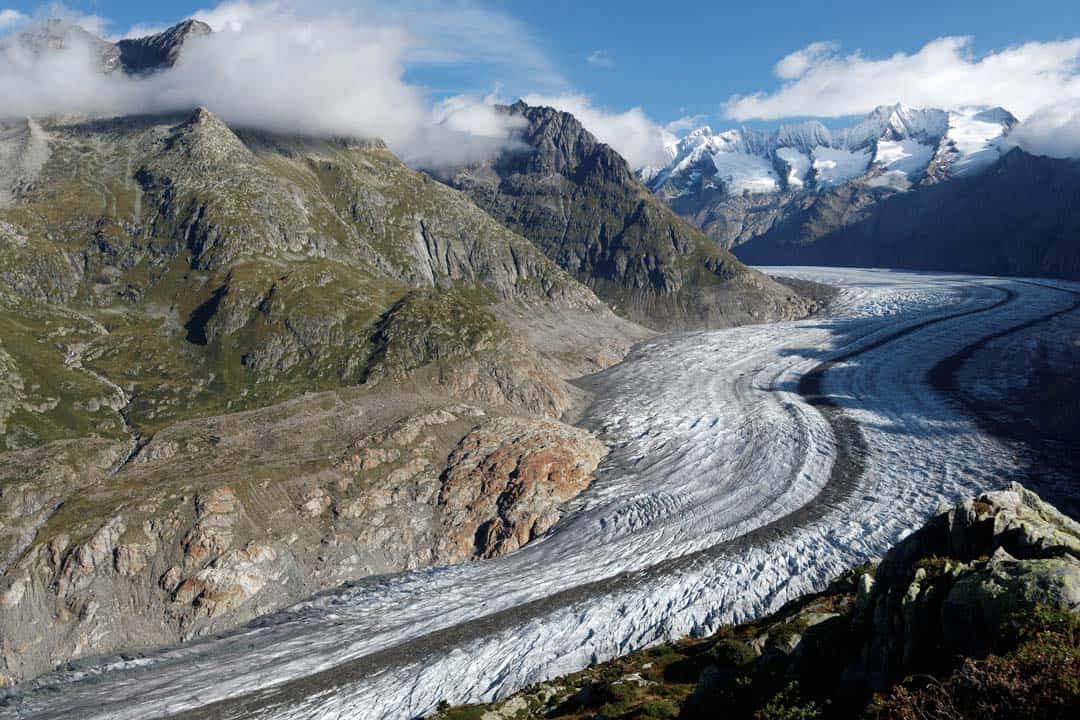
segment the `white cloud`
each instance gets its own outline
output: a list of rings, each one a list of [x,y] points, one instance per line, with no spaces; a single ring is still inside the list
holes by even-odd
[[[501,150],[516,146],[520,141],[513,139],[513,131],[525,124],[523,119],[510,117],[495,109],[497,101],[497,91],[483,98],[470,95],[460,95],[447,98],[436,105],[431,112],[431,123],[421,126],[418,139],[400,149],[399,153],[406,162],[418,166],[436,169],[459,166],[492,156]]]
[[[413,40],[407,52],[408,63],[497,66],[500,72],[513,75],[533,82],[558,83],[564,82],[527,28],[514,18],[466,0],[435,2],[428,0],[399,0],[392,2],[369,0],[353,1],[350,5],[376,21],[408,28]]]
[[[842,56],[832,44],[815,43],[782,59],[774,69],[782,84],[778,90],[731,98],[724,106],[725,114],[734,120],[771,119],[800,116],[837,117],[865,113],[879,105],[903,102],[911,105],[943,107],[1001,105],[1022,118],[1059,99],[1080,98],[1080,38],[1051,42],[1032,42],[981,55],[974,54],[970,37],[944,37],[928,43],[915,53],[897,53],[882,59],[867,58],[859,51]]]
[[[5,33],[28,23],[32,20],[39,20],[47,18],[55,18],[64,19],[88,31],[103,37],[107,34],[110,23],[107,19],[95,14],[87,14],[73,9],[60,2],[54,2],[39,6],[37,10],[32,16],[15,9],[6,8],[0,10],[0,33]]]
[[[1034,113],[1016,127],[1008,137],[1009,146],[1019,146],[1028,153],[1057,158],[1080,158],[1080,100],[1073,100],[1047,107]]]
[[[17,10],[4,8],[0,12],[0,32],[26,21],[28,17]]]
[[[260,14],[271,15],[276,14],[281,11],[281,4],[277,2],[250,3],[243,0],[232,2],[226,2],[211,8],[197,10],[191,16],[206,23],[217,32],[240,32],[253,21],[257,20]]]
[[[833,42],[814,42],[802,49],[794,52],[784,57],[775,65],[774,70],[777,77],[786,80],[793,80],[803,76],[811,66],[833,54],[839,47]]]
[[[69,7],[60,2],[54,2],[41,6],[35,14],[36,19],[48,17],[65,19],[89,32],[102,37],[107,37],[111,22],[104,17],[94,14],[88,14]]]
[[[568,94],[556,96],[534,95],[522,98],[526,103],[536,106],[549,106],[572,114],[599,140],[609,145],[624,157],[633,168],[667,164],[669,157],[664,148],[676,139],[664,127],[649,119],[640,107],[621,112],[611,112],[595,107],[587,97],[579,94]]]
[[[131,26],[128,30],[119,35],[109,39],[114,42],[120,39],[131,38],[141,38],[158,34],[166,30],[168,26],[154,24],[150,25],[144,24],[136,24]]]
[[[435,38],[422,35],[430,16],[394,13],[396,21],[420,18],[414,26],[390,21],[385,15],[336,3],[319,3],[314,15],[311,4],[296,2],[231,2],[197,13],[218,31],[208,36],[191,38],[174,69],[134,80],[121,73],[102,74],[93,48],[75,38],[61,50],[36,55],[16,41],[0,47],[0,114],[7,116],[44,115],[64,112],[107,114],[185,112],[203,105],[233,125],[286,132],[381,137],[401,156],[420,165],[480,160],[509,141],[509,119],[493,111],[486,99],[463,95],[435,104],[423,88],[405,80],[406,66],[418,47],[424,52],[446,43],[446,38],[467,30],[442,26]],[[457,56],[476,63],[490,57],[490,47],[472,54],[463,47]],[[455,61],[444,54],[438,62]]]
[[[107,18],[94,14],[73,13],[68,17],[73,23],[92,33],[101,37],[109,37],[108,29],[112,23]]]
[[[595,67],[607,69],[613,69],[616,65],[614,59],[608,51],[599,49],[591,52],[586,58],[587,63]]]
[[[669,122],[664,125],[665,130],[675,136],[680,136],[691,130],[697,129],[706,123],[707,116],[700,114],[686,115]]]

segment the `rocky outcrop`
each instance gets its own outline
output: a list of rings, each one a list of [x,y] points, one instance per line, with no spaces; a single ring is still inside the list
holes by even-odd
[[[82,441],[0,455],[0,678],[7,682],[25,679],[82,656],[175,643],[226,629],[359,577],[501,555],[543,535],[561,516],[565,503],[585,489],[606,448],[588,433],[551,420],[493,415],[478,406],[359,389],[316,395],[256,411],[178,424],[160,432],[123,465],[127,443]]]
[[[881,691],[905,676],[957,656],[983,657],[993,650],[1005,624],[1018,612],[1032,612],[1039,606],[1069,612],[1080,611],[1080,525],[1016,483],[1007,490],[980,496],[936,517],[888,553],[870,580],[862,581],[855,620],[868,635],[857,660],[845,670],[845,681]]]
[[[475,717],[565,718],[599,715],[610,718],[668,717],[849,718],[900,718],[1071,717],[1080,700],[1080,525],[1016,483],[1002,491],[987,493],[942,512],[898,544],[881,560],[839,577],[826,592],[793,601],[773,615],[745,625],[724,628],[713,637],[663,645],[536,686],[495,705],[468,709]],[[443,709],[440,717],[459,717],[463,710]]]
[[[471,431],[451,453],[443,473],[439,501],[447,509],[446,532],[440,539],[438,555],[453,558],[471,554],[479,558],[488,558],[515,550],[547,532],[559,520],[561,506],[588,486],[593,472],[607,452],[606,447],[586,431],[558,423],[517,418],[498,418]]]
[[[523,124],[518,136],[522,146],[505,151],[492,162],[451,172],[446,181],[465,192],[488,213],[535,243],[544,253],[628,317],[656,328],[685,327],[713,327],[800,316],[809,311],[805,300],[743,266],[651,195],[616,152],[595,139],[572,115],[549,108],[531,107],[520,101],[500,110]]]

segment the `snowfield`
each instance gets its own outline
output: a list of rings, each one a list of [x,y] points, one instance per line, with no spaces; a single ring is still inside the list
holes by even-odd
[[[869,166],[871,158],[871,150],[858,150],[852,151],[841,148],[817,147],[812,151],[812,166],[816,173],[817,181],[821,186],[825,187],[842,184],[864,174]]]
[[[704,125],[665,147],[670,160],[666,166],[641,168],[638,175],[656,192],[671,180],[682,196],[691,195],[710,159],[729,196],[738,196],[745,192],[766,194],[799,189],[822,190],[863,177],[870,186],[905,191],[929,173],[938,179],[975,175],[989,168],[1002,156],[1005,140],[1016,123],[1016,118],[1002,108],[941,110],[897,105],[878,107],[855,126],[831,131],[815,120],[780,126],[772,132],[746,127],[715,133]]]
[[[955,399],[931,387],[932,368],[976,341],[1071,306],[1077,298],[1052,287],[1007,279],[850,269],[776,268],[773,273],[836,284],[842,291],[827,315],[803,321],[662,337],[639,346],[625,362],[584,381],[597,395],[583,422],[613,447],[594,483],[551,534],[515,553],[495,560],[369,579],[263,619],[235,633],[134,659],[120,659],[46,677],[0,703],[0,717],[35,718],[261,717],[270,718],[406,718],[427,712],[443,699],[455,703],[493,699],[528,684],[671,637],[703,633],[774,610],[797,595],[821,589],[838,573],[884,551],[946,502],[1026,476],[1028,448],[986,435]],[[1040,326],[1025,329],[1025,343]]]
[[[737,195],[744,192],[757,193],[771,193],[779,190],[779,182],[775,172],[767,158],[748,154],[729,152],[723,152],[712,155],[712,160],[716,170],[716,177],[723,181],[729,193]]]

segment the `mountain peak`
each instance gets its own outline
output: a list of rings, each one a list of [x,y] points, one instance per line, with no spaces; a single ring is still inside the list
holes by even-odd
[[[671,161],[665,166],[639,169],[638,176],[656,193],[689,216],[728,198],[792,191],[816,193],[850,182],[865,182],[871,187],[903,192],[919,182],[934,182],[981,172],[1001,157],[1002,140],[1016,124],[1015,118],[1002,108],[955,110],[916,107],[902,103],[877,106],[852,127],[831,130],[816,119],[781,125],[772,131],[743,127],[714,134],[708,126],[693,130],[671,146]]]
[[[972,116],[973,120],[990,123],[996,123],[1000,124],[1007,129],[1012,129],[1019,121],[1011,112],[999,106],[995,106],[978,112]]]
[[[613,172],[621,172],[626,175],[633,175],[621,156],[595,138],[572,114],[548,106],[532,106],[520,100],[509,106],[500,106],[500,110],[510,115],[524,119],[527,124],[515,131],[525,146],[531,146],[533,150],[526,160],[514,156],[513,163],[524,162],[531,172],[546,172],[561,173],[574,170],[585,160],[594,156],[599,146],[610,156],[605,163]]]
[[[829,130],[818,120],[807,120],[799,123],[781,125],[774,134],[774,142],[776,147],[792,147],[804,152],[810,152],[814,147],[832,144],[832,136]]]
[[[179,59],[183,45],[192,37],[203,37],[212,33],[210,26],[203,22],[193,19],[187,19],[159,33],[139,38],[130,38],[119,41],[116,46],[119,50],[121,63],[127,72],[133,74],[146,74],[174,66]]]
[[[23,48],[36,55],[59,52],[69,48],[74,45],[86,47],[99,58],[99,67],[102,72],[109,73],[120,67],[120,52],[116,46],[102,39],[67,19],[54,17],[35,24],[17,35],[16,40]]]
[[[529,151],[507,150],[489,163],[460,169],[449,180],[495,217],[526,237],[569,272],[596,289],[599,295],[634,319],[658,327],[714,327],[777,313],[802,314],[801,300],[748,269],[648,193],[622,157],[608,145],[597,140],[571,113],[517,103],[499,110],[524,118],[529,123],[515,132]],[[752,284],[755,289],[745,295],[742,289]]]
[[[195,125],[205,125],[213,123],[219,123],[224,124],[214,114],[204,107],[200,106],[194,112],[188,121],[188,124]]]
[[[224,121],[204,107],[198,107],[187,120],[174,128],[167,145],[172,148],[182,148],[182,153],[197,162],[210,162],[222,164],[232,162],[243,162],[251,153],[240,139]]]

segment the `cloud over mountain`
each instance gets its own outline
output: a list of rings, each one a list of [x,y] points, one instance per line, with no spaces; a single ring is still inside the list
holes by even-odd
[[[380,137],[405,158],[433,164],[466,162],[482,158],[507,141],[510,129],[483,99],[467,95],[440,101],[431,98],[425,88],[406,79],[409,63],[491,63],[488,51],[478,56],[461,49],[449,56],[447,37],[466,30],[436,23],[422,6],[410,13],[406,4],[384,13],[364,4],[352,8],[340,3],[230,2],[195,14],[216,30],[210,36],[189,38],[176,65],[168,70],[134,78],[120,71],[102,72],[100,40],[78,29],[82,19],[73,17],[65,29],[52,24],[46,34],[63,35],[60,41],[35,42],[29,38],[47,31],[21,16],[0,15],[0,20],[14,28],[0,42],[0,95],[6,99],[0,112],[7,117],[61,113],[114,114],[173,112],[204,105],[233,125],[296,133]],[[475,23],[474,32],[509,32],[497,15],[488,11],[469,12],[465,3],[462,10]],[[505,36],[501,41],[506,48],[520,47],[525,41]],[[104,25],[96,22],[86,29],[102,32]]]
[[[844,55],[833,43],[814,43],[781,59],[774,70],[782,85],[774,91],[730,98],[724,106],[724,114],[733,120],[772,119],[803,116],[836,117],[863,114],[878,106],[900,101],[914,106],[949,107],[1001,104],[1022,118],[1062,98],[1080,99],[1080,38],[1049,42],[1031,42],[980,55],[974,53],[970,37],[943,37],[928,43],[912,54],[900,52],[884,58],[868,58],[859,50]]]
[[[1080,100],[1072,100],[1043,108],[1032,115],[1015,128],[1009,139],[1009,144],[1020,147],[1031,154],[1057,158],[1080,158]]]

